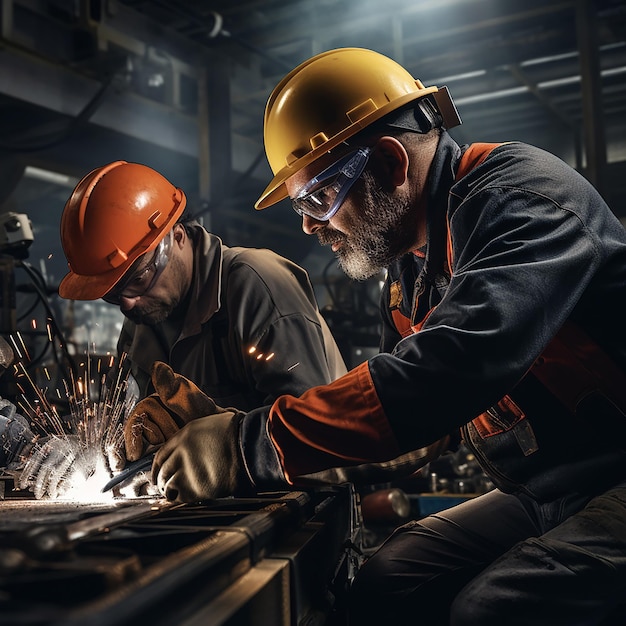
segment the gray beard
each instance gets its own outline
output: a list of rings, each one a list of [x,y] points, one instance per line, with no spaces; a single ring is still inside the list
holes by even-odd
[[[366,171],[362,176],[363,185],[358,212],[351,212],[346,219],[350,234],[347,235],[338,231],[323,229],[317,233],[319,243],[326,246],[340,241],[343,245],[336,253],[340,267],[347,276],[355,280],[365,280],[377,274],[410,249],[416,235],[416,228],[411,217],[411,206],[408,200],[400,201],[379,188],[372,174]]]

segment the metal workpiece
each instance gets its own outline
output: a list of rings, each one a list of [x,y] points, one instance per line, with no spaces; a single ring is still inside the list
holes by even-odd
[[[325,622],[347,588],[351,571],[347,549],[352,539],[353,493],[346,487],[326,490],[267,493],[248,498],[225,498],[197,504],[174,504],[161,498],[111,498],[103,502],[83,503],[60,500],[30,500],[19,493],[0,502],[0,624],[33,626],[126,625],[150,622],[153,626],[210,624],[215,626],[241,624],[286,625]]]

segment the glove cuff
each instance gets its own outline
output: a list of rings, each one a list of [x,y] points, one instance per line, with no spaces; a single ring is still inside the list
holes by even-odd
[[[264,407],[247,412],[241,420],[239,434],[239,442],[242,461],[242,465],[247,474],[247,479],[254,487],[257,492],[283,489],[291,487],[285,477],[278,454],[270,438],[267,425],[269,412],[269,407]]]

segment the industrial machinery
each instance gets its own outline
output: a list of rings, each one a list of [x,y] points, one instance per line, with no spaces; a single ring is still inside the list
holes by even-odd
[[[31,491],[16,489],[12,473],[0,473],[0,626],[122,626],[147,622],[154,626],[236,626],[327,626],[341,622],[344,595],[359,564],[356,546],[360,529],[357,497],[351,487],[267,493],[248,498],[226,498],[203,503],[175,505],[161,498],[121,498],[92,489],[87,501],[72,494],[59,498],[36,499]],[[125,377],[120,373],[104,384],[116,359],[100,355],[71,353],[47,297],[44,282],[25,260],[32,235],[27,215],[9,214],[1,216],[5,234],[0,248],[5,288],[0,295],[3,323],[0,338],[0,396],[12,402],[26,415],[36,436],[77,437],[82,450],[100,452],[103,434],[118,427],[127,398]],[[44,313],[43,347],[34,347],[43,331],[28,334],[28,317],[35,304],[16,315],[14,268],[26,271]]]
[[[266,493],[250,498],[228,498],[190,505],[175,505],[164,500],[144,497],[135,499],[112,498],[102,502],[83,503],[60,500],[35,500],[11,489],[10,481],[0,481],[5,491],[0,506],[0,624],[34,626],[124,625],[148,623],[154,626],[238,625],[307,626],[340,623],[343,595],[355,564],[350,548],[356,526],[353,494],[349,488],[302,492]]]

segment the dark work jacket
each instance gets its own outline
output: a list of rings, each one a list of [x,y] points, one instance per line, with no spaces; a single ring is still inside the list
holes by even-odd
[[[168,321],[153,327],[125,321],[118,343],[118,353],[126,352],[142,398],[153,391],[150,378],[151,365],[157,360],[168,363],[174,370],[192,380],[219,405],[246,411],[270,403],[281,394],[299,395],[311,386],[328,383],[346,372],[343,360],[328,328],[318,310],[312,286],[304,269],[269,250],[224,246],[220,239],[197,224],[190,228],[194,246],[194,269],[193,282],[182,329],[172,327]]]
[[[380,353],[331,384],[310,390],[300,398],[280,397],[267,412],[252,412],[244,422],[242,444],[248,466],[258,482],[271,482],[278,475],[297,485],[298,477],[331,466],[380,461],[439,440],[445,434],[460,431],[488,475],[506,492],[523,492],[543,502],[574,492],[594,495],[626,475],[626,454],[624,450],[626,394],[626,231],[591,184],[558,158],[537,148],[515,142],[492,147],[460,177],[456,177],[463,151],[444,131],[428,179],[428,242],[426,248],[407,254],[390,267],[380,303],[384,324]],[[270,427],[266,458],[278,458],[277,465],[260,464],[259,451],[246,446],[246,428],[256,432],[265,417]],[[540,366],[552,362],[552,378],[576,388],[564,395],[545,379]],[[571,348],[569,355],[553,356],[561,348]]]

